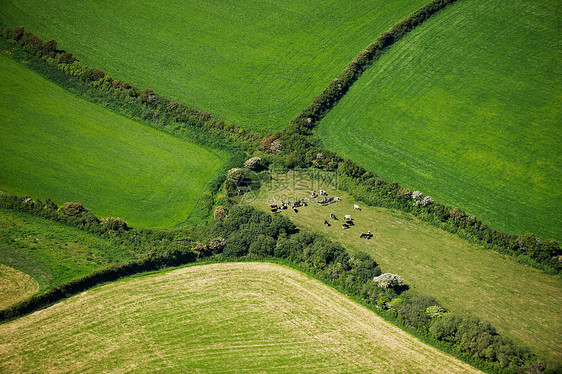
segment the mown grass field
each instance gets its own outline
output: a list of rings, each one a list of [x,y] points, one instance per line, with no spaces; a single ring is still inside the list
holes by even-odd
[[[38,285],[36,291],[43,291],[89,273],[103,267],[135,258],[135,255],[119,249],[97,236],[63,224],[27,214],[0,208],[0,263],[22,272],[32,277],[34,282]],[[0,295],[0,309],[4,297]]]
[[[0,90],[4,98],[0,102],[0,191],[24,196],[28,195],[39,198],[49,198],[58,204],[70,201],[82,203],[99,217],[118,216],[135,226],[168,227],[184,221],[194,207],[197,200],[226,159],[227,154],[218,150],[210,150],[152,129],[71,95],[2,53],[0,57]]]
[[[0,371],[5,372],[153,372],[158,370],[178,372],[309,372],[329,372],[423,373],[427,372],[476,373],[469,365],[424,344],[323,284],[289,268],[267,263],[231,263],[187,267],[172,271],[137,277],[98,287],[59,303],[49,308],[0,326]]]
[[[29,275],[13,268],[0,263],[0,309],[7,307],[36,293],[39,288],[39,284]]]
[[[45,40],[55,39],[63,49],[69,50],[89,65],[102,69],[113,77],[142,88],[152,87],[156,92],[214,114],[223,119],[264,133],[281,128],[302,109],[308,105],[353,58],[361,50],[395,23],[425,4],[428,0],[406,0],[389,2],[381,0],[323,1],[288,0],[283,2],[271,1],[207,1],[195,0],[160,3],[145,0],[112,2],[86,1],[79,4],[45,0],[18,1],[2,0],[0,4],[0,18],[11,26],[22,25]]]
[[[465,0],[454,4],[418,28],[391,48],[352,88],[344,98],[320,124],[319,134],[327,147],[392,181],[430,195],[435,199],[474,214],[497,229],[517,234],[532,232],[544,239],[551,238],[562,240],[562,189],[562,137],[560,133],[560,119],[562,115],[562,66],[560,58],[560,9],[558,0],[523,2]]]
[[[562,282],[559,277],[551,276],[533,268],[519,264],[510,258],[469,243],[456,236],[402,213],[380,208],[368,207],[356,202],[348,194],[325,185],[311,184],[310,179],[298,177],[296,184],[302,186],[296,189],[289,187],[283,190],[263,191],[259,198],[245,200],[259,208],[269,211],[269,204],[309,197],[311,189],[326,189],[331,196],[340,196],[342,201],[326,207],[313,203],[294,212],[290,209],[282,212],[300,227],[316,232],[324,233],[327,237],[344,245],[349,252],[364,251],[372,255],[383,271],[399,274],[414,291],[432,295],[445,307],[458,312],[467,312],[489,321],[503,334],[530,348],[535,352],[559,363],[562,359],[562,319],[560,312],[562,305]],[[356,225],[344,231],[341,226],[345,214],[351,214]],[[374,236],[369,240],[361,239],[360,234],[370,230]],[[336,221],[330,219],[329,213],[333,213],[340,219]],[[274,181],[272,187],[287,185],[286,181],[280,184]],[[354,210],[353,204],[360,204],[361,212]],[[327,228],[323,223],[326,219],[333,225]]]

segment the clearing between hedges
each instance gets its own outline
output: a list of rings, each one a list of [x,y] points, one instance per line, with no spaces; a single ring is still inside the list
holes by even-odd
[[[17,1],[3,1],[1,18],[10,26],[23,25],[44,40],[55,39],[61,48],[70,51],[78,58],[90,66],[101,69],[113,77],[142,88],[151,87],[159,94],[205,111],[238,125],[265,133],[280,129],[326,87],[329,82],[367,45],[398,21],[425,4],[428,0],[385,1],[381,0],[321,1],[288,0],[283,2],[269,1],[250,2],[241,0],[227,2],[194,0],[157,3],[145,0],[105,3],[83,2],[79,4],[42,0],[32,0],[24,3]]]
[[[388,179],[431,196],[437,201],[460,208],[498,229],[519,235],[529,231],[544,239],[562,239],[561,223],[562,139],[559,132],[562,107],[560,99],[562,68],[558,54],[559,32],[557,2],[552,0],[507,3],[499,0],[484,2],[466,0],[453,4],[421,25],[394,45],[360,78],[336,107],[321,121],[318,132],[327,147]]]
[[[307,230],[323,233],[329,238],[342,244],[351,252],[364,251],[370,254],[381,267],[384,272],[398,273],[413,290],[434,296],[443,306],[457,312],[464,311],[491,322],[501,334],[514,339],[517,343],[530,348],[536,353],[558,362],[562,360],[562,339],[559,333],[562,329],[562,319],[559,312],[562,307],[562,282],[559,277],[546,274],[539,270],[517,263],[511,258],[470,243],[454,235],[406,214],[382,208],[364,206],[356,201],[346,192],[336,190],[331,185],[297,174],[293,178],[282,175],[273,180],[268,189],[264,188],[254,199],[250,196],[245,196],[245,200],[258,208],[269,211],[269,204],[278,204],[282,200],[309,199],[311,190],[326,189],[330,196],[339,196],[343,200],[329,206],[321,206],[314,202],[294,213],[291,208],[280,213],[286,215],[299,226]],[[341,228],[343,217],[348,214],[354,218],[355,225],[346,231]],[[369,230],[375,235],[369,240],[361,239],[360,234]],[[360,204],[362,211],[354,211],[353,204]],[[330,219],[329,213],[334,213],[339,220]],[[323,223],[326,219],[333,225],[327,228]]]
[[[169,227],[184,221],[195,206],[197,200],[228,157],[227,152],[205,148],[163,133],[76,97],[3,54],[0,57],[0,90],[6,99],[0,102],[0,160],[0,190],[6,193],[43,198],[48,197],[58,204],[69,201],[75,201],[84,204],[98,216],[119,216],[132,225],[148,227]]]
[[[290,268],[266,263],[228,263],[189,267],[167,272],[141,276],[101,286],[59,303],[49,308],[0,326],[0,369],[5,372],[40,371],[74,372],[129,371],[151,372],[158,370],[221,372],[340,372],[416,373],[431,372],[466,373],[479,372],[468,365],[421,342],[330,288]]]
[[[130,253],[113,245],[96,235],[47,219],[11,210],[0,208],[0,263],[22,272],[31,277],[37,285],[34,292],[43,291],[112,264],[137,258],[138,254]],[[0,309],[7,307],[10,303],[0,301]],[[11,302],[19,301],[25,297],[14,297]]]

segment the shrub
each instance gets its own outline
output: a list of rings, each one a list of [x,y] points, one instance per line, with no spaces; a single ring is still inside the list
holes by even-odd
[[[245,162],[244,165],[245,168],[251,170],[257,170],[261,168],[261,158],[259,157],[252,157]]]
[[[91,72],[91,79],[92,81],[96,81],[101,79],[105,77],[105,73],[102,70],[98,69],[93,69]]]
[[[227,217],[228,213],[228,209],[225,207],[221,205],[216,207],[213,214],[213,219],[216,220],[223,220]]]
[[[384,289],[391,289],[398,288],[404,286],[404,282],[403,280],[399,275],[395,274],[387,273],[385,273],[381,275],[373,278],[373,281],[380,287]]]

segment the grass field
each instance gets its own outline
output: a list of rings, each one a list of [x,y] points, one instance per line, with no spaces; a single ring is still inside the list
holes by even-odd
[[[327,147],[392,181],[421,191],[439,201],[465,210],[500,230],[518,234],[532,232],[543,238],[562,240],[562,162],[560,124],[562,113],[562,66],[560,58],[560,8],[557,0],[522,2],[464,0],[454,4],[418,28],[391,48],[352,88],[344,98],[320,124],[319,134]]]
[[[340,196],[342,201],[325,208],[314,203],[300,209],[298,213],[288,210],[282,212],[300,227],[325,234],[331,239],[340,242],[351,252],[362,250],[372,255],[384,272],[396,273],[402,276],[407,284],[418,292],[430,294],[446,307],[458,312],[468,312],[491,322],[502,333],[552,360],[562,362],[562,319],[560,312],[562,305],[562,282],[559,277],[550,276],[538,270],[517,263],[509,258],[469,243],[449,233],[401,213],[384,209],[363,206],[360,212],[353,209],[354,200],[347,193],[324,187],[331,196]],[[272,193],[264,191],[257,200],[246,200],[259,208],[269,210],[269,204],[283,201],[296,201],[295,196],[309,199],[310,189],[297,189],[295,193],[289,188],[280,193],[277,189]],[[345,214],[351,214],[356,224],[348,230],[342,230],[341,222]],[[371,240],[360,239],[360,234],[370,230],[374,235]],[[328,216],[333,212],[340,220],[335,222]],[[334,224],[327,228],[323,223],[326,219]],[[315,185],[316,192],[323,186]]]
[[[3,52],[0,58],[0,90],[4,99],[0,101],[0,192],[51,199],[58,204],[70,201],[82,203],[99,217],[118,216],[135,226],[168,227],[184,221],[209,182],[228,156],[219,150],[213,151],[163,133],[118,115],[76,97],[12,60]]]
[[[37,292],[40,284],[27,274],[0,263],[0,309],[7,307],[27,297],[31,296]]]
[[[111,264],[121,262],[135,258],[133,254],[122,251],[99,237],[71,227],[39,217],[0,208],[0,263],[27,274],[33,278],[33,282],[38,284],[36,291],[42,291]],[[0,308],[3,302],[0,294]]]
[[[426,372],[469,373],[479,372],[469,366],[424,344],[328,287],[289,268],[267,263],[232,263],[196,266],[124,280],[93,289],[34,314],[0,326],[0,370],[5,373],[18,372],[153,372],[158,370],[178,372],[284,372],[331,372],[422,373]]]
[[[392,25],[425,4],[428,0],[405,0],[389,2],[381,0],[321,1],[288,0],[283,2],[271,1],[207,1],[195,0],[160,3],[145,0],[112,2],[88,1],[77,4],[48,0],[15,1],[0,0],[0,18],[12,26],[21,24],[44,39],[56,39],[61,47],[70,51],[89,65],[103,69],[113,77],[140,87],[153,87],[156,92],[214,114],[221,118],[264,133],[281,128],[301,110],[309,104],[352,59],[360,51]]]

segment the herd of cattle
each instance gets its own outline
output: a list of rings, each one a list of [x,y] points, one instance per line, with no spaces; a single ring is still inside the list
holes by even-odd
[[[290,207],[295,213],[299,213],[297,208],[303,207],[307,207],[308,203],[303,199],[293,202],[289,201],[287,202],[281,201],[280,205],[276,204],[271,204],[270,207],[272,213],[277,213],[282,210],[286,210]],[[321,206],[326,206],[341,200],[339,197],[328,197],[328,193],[324,190],[320,190],[318,195],[313,191],[311,195],[311,199],[316,199],[321,196],[324,198],[315,201]],[[344,215],[344,222],[342,225],[342,229],[348,229],[355,224],[351,216],[352,215]],[[373,235],[370,230],[366,233],[362,233],[359,238],[370,239],[374,236]],[[338,220],[338,218],[332,213],[330,213],[330,220]],[[332,226],[328,220],[324,220],[324,225],[328,227]],[[360,207],[356,204],[354,204],[354,210],[361,211]]]

